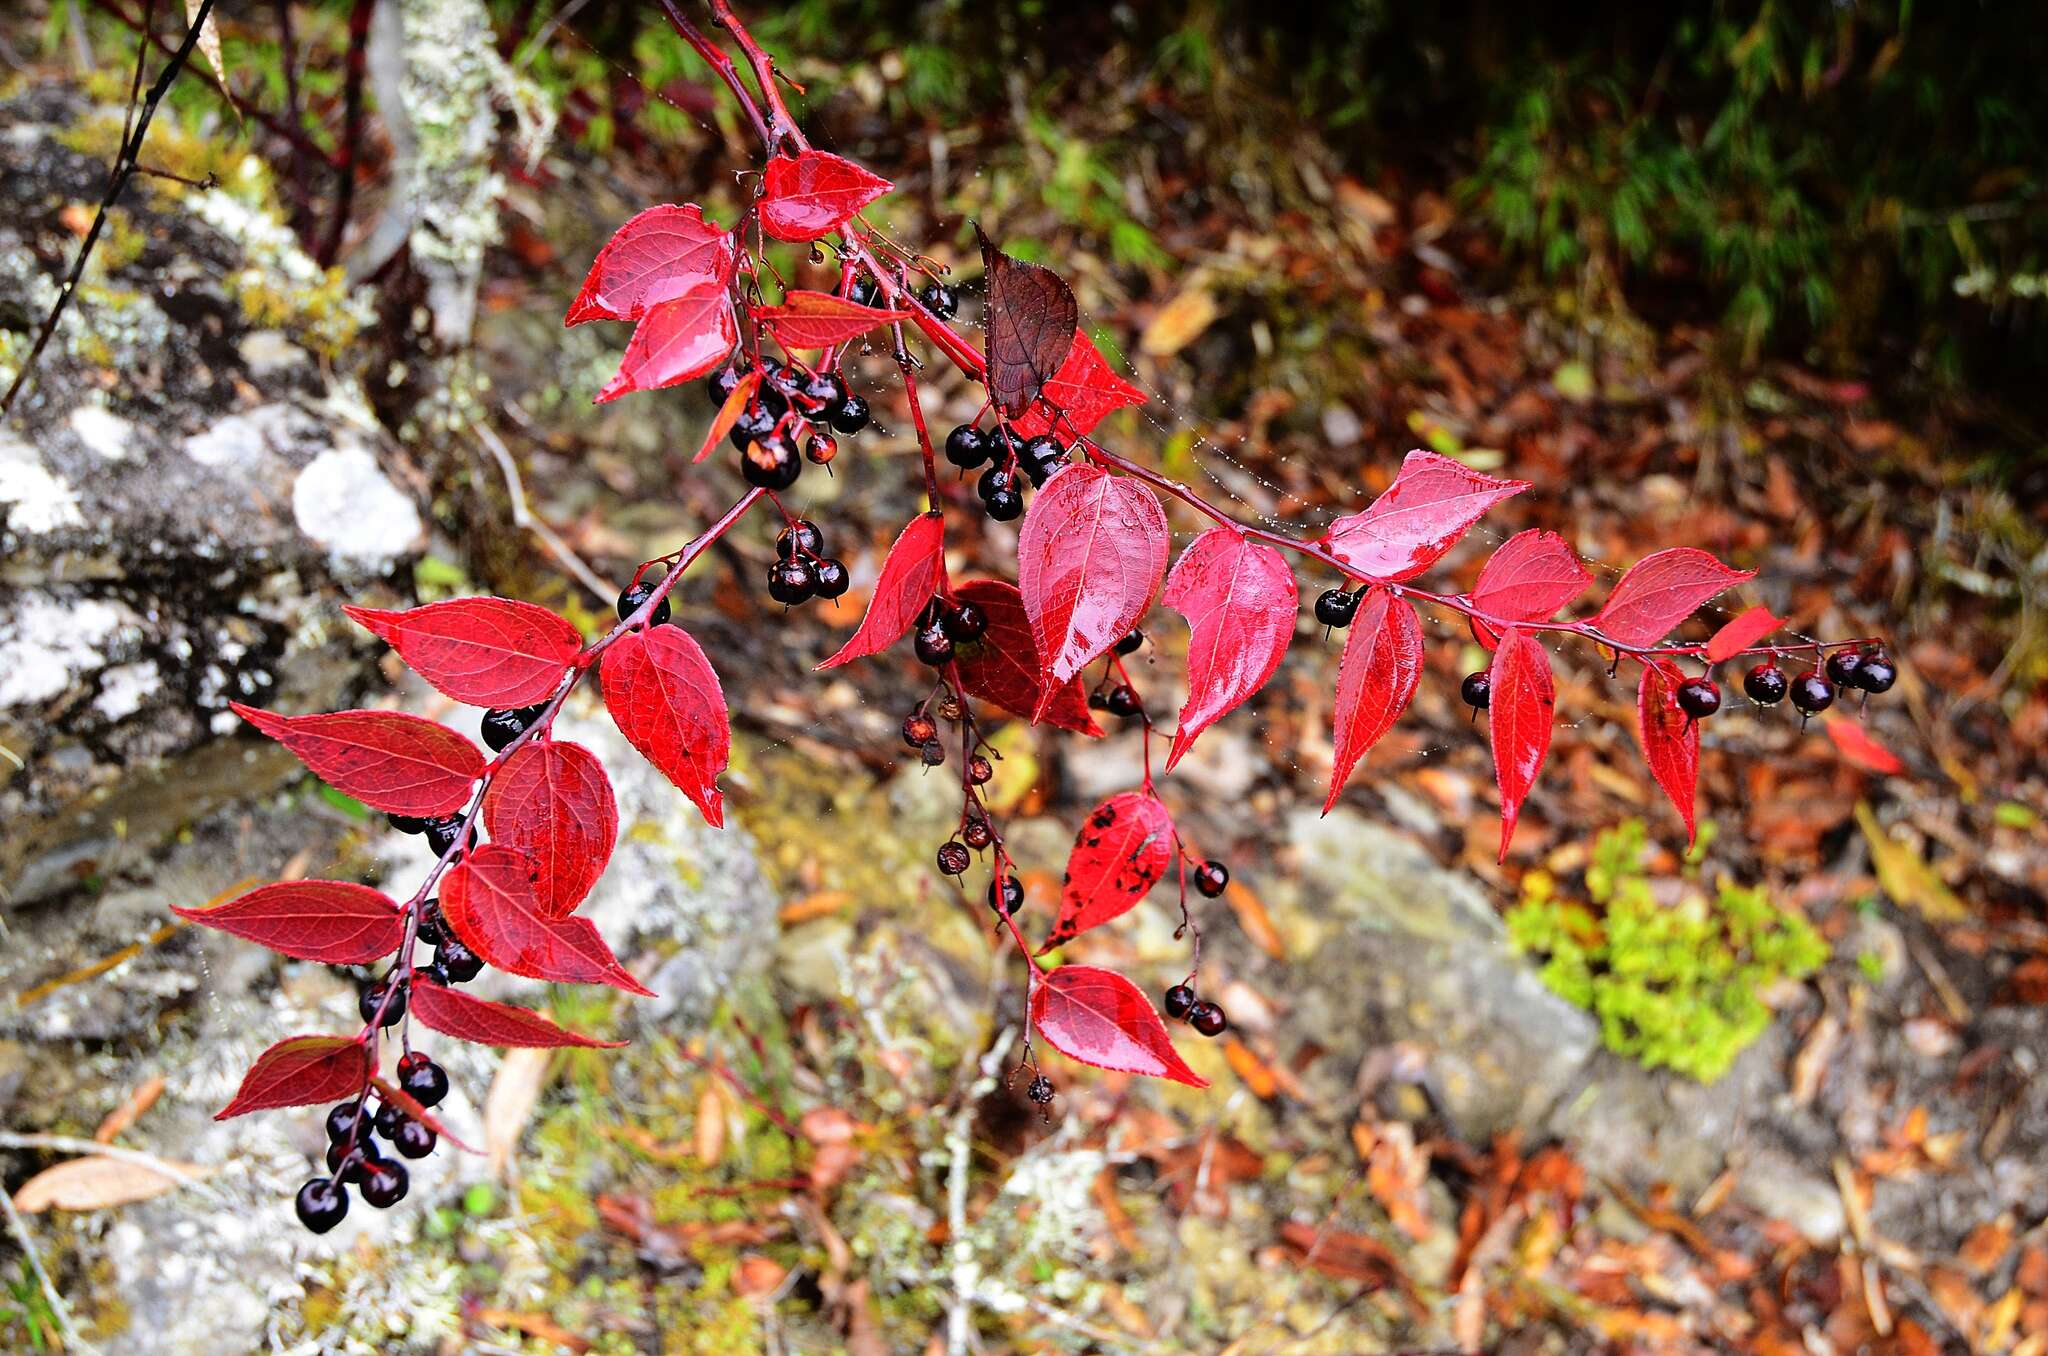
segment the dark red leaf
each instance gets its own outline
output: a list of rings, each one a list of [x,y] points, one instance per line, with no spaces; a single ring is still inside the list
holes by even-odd
[[[410,1012],[414,1018],[429,1029],[467,1041],[502,1047],[552,1048],[557,1047],[614,1048],[627,1044],[623,1041],[604,1041],[565,1030],[535,1011],[479,998],[434,983],[417,983],[410,992]]]
[[[401,612],[345,605],[344,613],[391,645],[406,663],[437,689],[457,701],[478,706],[525,706],[550,698],[581,649],[581,636],[573,625],[546,608],[520,601],[493,597],[469,597],[433,603]]]
[[[1423,641],[1419,621],[1411,603],[1379,587],[1368,587],[1349,628],[1340,663],[1334,706],[1334,755],[1331,780],[1323,811],[1325,815],[1334,807],[1352,771],[1368,750],[1392,727],[1411,700],[1419,683],[1423,659]]]
[[[1555,532],[1532,529],[1515,534],[1493,553],[1482,568],[1468,598],[1478,609],[1506,621],[1545,622],[1589,587],[1592,577],[1570,545]]]
[[[703,377],[726,359],[737,343],[738,329],[732,300],[725,285],[706,283],[649,309],[639,320],[617,372],[594,399],[600,405],[629,392],[659,389]]]
[[[438,1137],[469,1153],[479,1153],[477,1149],[450,1131],[443,1121],[408,1092],[381,1076],[372,1076],[371,1085],[384,1100],[396,1106],[411,1119],[418,1120]]]
[[[494,778],[483,800],[482,818],[490,838],[526,856],[536,868],[535,895],[544,913],[560,917],[579,906],[603,872],[617,840],[618,818],[613,791],[599,759],[581,745],[548,739],[530,742],[515,750]]]
[[[1640,560],[1624,574],[1592,623],[1611,640],[1624,645],[1640,646],[1654,644],[1703,603],[1726,588],[1754,577],[1754,571],[1735,571],[1701,549],[1682,547],[1657,552]]]
[[[1419,449],[1408,453],[1394,482],[1361,513],[1338,518],[1329,527],[1324,543],[1334,556],[1376,580],[1399,581],[1421,573],[1456,544],[1475,522],[1496,504],[1530,487],[1528,482],[1490,477],[1447,457]]]
[[[1085,688],[1078,679],[1047,688],[1042,677],[1030,620],[1017,587],[1005,581],[973,580],[955,589],[956,598],[977,604],[989,621],[983,638],[956,646],[956,660],[964,689],[971,695],[1027,718],[1043,706],[1043,720],[1053,726],[1096,737],[1103,734],[1087,704]]]
[[[733,276],[736,260],[733,236],[705,219],[696,205],[661,204],[641,211],[618,229],[600,251],[564,322],[568,327],[596,319],[637,320],[651,308],[708,285],[722,292]]]
[[[1049,268],[1014,259],[994,247],[977,225],[975,229],[987,274],[988,298],[985,320],[987,351],[987,381],[996,404],[1011,420],[1021,418],[1039,396],[1047,381],[1061,370],[1076,337],[1078,306],[1068,284]]]
[[[729,718],[719,679],[696,641],[678,626],[660,625],[620,637],[603,656],[600,678],[607,709],[626,738],[696,804],[712,826],[723,826],[722,795],[715,782],[728,763],[730,749]]]
[[[819,349],[847,342],[875,328],[910,318],[911,312],[870,307],[839,296],[813,291],[793,290],[785,293],[782,305],[757,308],[754,314],[772,328],[777,339],[788,349]]]
[[[1131,630],[1148,609],[1164,575],[1169,538],[1164,512],[1156,495],[1142,483],[1078,463],[1055,473],[1034,499],[1024,521],[1018,547],[1020,588],[1047,689],[1032,719],[1040,718],[1054,691]]]
[[[1523,803],[1548,752],[1554,715],[1555,691],[1547,653],[1530,633],[1511,627],[1503,633],[1490,666],[1490,738],[1503,809],[1499,856],[1503,861]]]
[[[241,937],[290,957],[333,964],[364,964],[394,952],[403,938],[403,917],[395,903],[383,893],[356,883],[306,879],[263,886],[217,907],[200,909],[171,906],[178,917]]]
[[[1186,549],[1166,579],[1161,602],[1185,615],[1190,625],[1188,697],[1180,712],[1166,768],[1170,771],[1205,728],[1250,697],[1273,676],[1292,638],[1298,606],[1297,586],[1290,569],[1278,549],[1249,542],[1231,527],[1218,526],[1205,533]]]
[[[1140,791],[1116,795],[1093,808],[1077,835],[1063,880],[1059,916],[1040,954],[1064,943],[1078,934],[1126,913],[1164,876],[1174,859],[1174,824],[1166,807],[1151,793]]]
[[[1834,715],[1825,721],[1827,733],[1844,760],[1863,770],[1883,775],[1899,774],[1906,770],[1903,762],[1889,749],[1879,742],[1856,720]]]
[[[1144,404],[1146,395],[1111,369],[1087,334],[1077,332],[1059,369],[1044,384],[1038,400],[1012,423],[1013,431],[1026,438],[1057,431],[1065,439],[1090,433],[1108,414],[1118,408]]]
[[[795,156],[778,156],[767,162],[759,211],[763,229],[771,238],[799,242],[816,240],[839,228],[863,207],[890,191],[892,184],[851,161],[825,152],[806,150]]]
[[[930,511],[913,519],[903,530],[889,552],[871,594],[868,609],[858,629],[838,652],[817,666],[822,671],[886,649],[907,632],[937,592],[944,573],[944,523],[942,514]]]
[[[534,891],[535,866],[519,852],[499,844],[487,844],[472,852],[449,871],[440,884],[443,914],[459,938],[490,965],[526,977],[566,983],[601,983],[645,996],[653,995],[622,967],[587,917],[552,917],[542,906]]]
[[[266,735],[283,744],[322,780],[376,810],[411,816],[435,816],[461,809],[486,762],[469,739],[430,720],[397,712],[362,710],[289,717],[231,702],[232,709]]]
[[[1143,993],[1128,980],[1111,971],[1091,966],[1065,965],[1039,976],[1031,997],[1031,1021],[1051,1046],[1077,1061],[1110,1070],[1165,1078],[1197,1088],[1208,1087],[1207,1081],[1188,1068],[1173,1047],[1163,1023]]]
[[[264,1051],[246,1073],[232,1101],[213,1118],[222,1120],[260,1110],[337,1101],[358,1094],[370,1070],[367,1047],[349,1038],[325,1035],[300,1035],[277,1042]]]
[[[1783,625],[1783,619],[1775,616],[1766,607],[1753,606],[1719,628],[1707,642],[1706,657],[1710,664],[1721,663],[1744,651]]]
[[[1654,778],[1675,807],[1688,831],[1688,846],[1696,839],[1695,804],[1699,762],[1700,732],[1698,721],[1689,718],[1677,704],[1676,693],[1686,678],[1669,660],[1659,659],[1645,664],[1638,689],[1639,740]]]

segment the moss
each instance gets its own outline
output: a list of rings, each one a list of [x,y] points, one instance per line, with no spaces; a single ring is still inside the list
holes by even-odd
[[[1776,907],[1761,888],[1743,888],[1723,878],[1712,895],[1686,883],[1676,904],[1663,904],[1642,865],[1647,836],[1642,820],[1632,820],[1598,836],[1585,877],[1586,902],[1562,896],[1549,873],[1534,871],[1524,878],[1522,897],[1506,918],[1515,945],[1543,958],[1542,978],[1554,992],[1597,1016],[1606,1046],[1652,1067],[1664,1066],[1709,1083],[1769,1026],[1772,1014],[1759,993],[1777,982],[1809,976],[1827,960],[1828,946],[1804,918]]]

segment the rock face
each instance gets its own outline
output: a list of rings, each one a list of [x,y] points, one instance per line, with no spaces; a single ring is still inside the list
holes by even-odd
[[[175,761],[233,725],[227,701],[330,703],[340,698],[370,652],[335,612],[340,599],[405,565],[423,538],[422,518],[358,389],[333,363],[361,320],[340,281],[313,265],[266,209],[261,185],[201,190],[138,179],[0,439],[0,821],[0,885],[16,905],[55,895],[81,878],[131,866],[182,820],[244,785],[178,775],[171,805],[158,783]],[[11,378],[77,244],[62,220],[70,205],[98,200],[105,159],[81,150],[104,115],[48,90],[0,104],[10,163],[0,179],[0,312],[20,328],[0,331],[0,381]]]

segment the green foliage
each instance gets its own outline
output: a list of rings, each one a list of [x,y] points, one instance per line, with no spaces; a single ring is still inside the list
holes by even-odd
[[[1776,907],[1761,888],[1742,888],[1724,879],[1711,896],[1689,881],[1652,881],[1641,864],[1647,839],[1643,820],[1631,820],[1598,836],[1584,879],[1589,903],[1564,897],[1548,872],[1533,871],[1524,878],[1522,897],[1506,917],[1514,945],[1543,959],[1542,978],[1554,992],[1597,1016],[1605,1044],[1614,1051],[1709,1083],[1724,1073],[1733,1059],[1768,1027],[1773,1016],[1758,994],[1780,980],[1806,978],[1827,960],[1828,946],[1802,917]],[[1676,903],[1660,902],[1669,885],[1681,890]]]

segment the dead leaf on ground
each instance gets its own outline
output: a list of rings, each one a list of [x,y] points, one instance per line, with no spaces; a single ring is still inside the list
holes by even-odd
[[[1169,356],[1178,352],[1207,329],[1220,314],[1219,306],[1206,288],[1198,284],[1186,287],[1163,306],[1144,330],[1140,344],[1141,351],[1152,356]]]
[[[546,1315],[536,1313],[487,1308],[476,1312],[476,1321],[485,1326],[519,1332],[525,1336],[554,1343],[574,1352],[580,1353],[590,1351],[591,1343],[567,1330]]]
[[[194,1181],[211,1175],[211,1170],[187,1163],[166,1162],[164,1172],[128,1158],[95,1156],[68,1160],[41,1171],[24,1183],[13,1196],[15,1206],[24,1213],[38,1213],[53,1208],[71,1211],[91,1211],[148,1200],[177,1188],[181,1183],[177,1173],[181,1172]]]
[[[517,1144],[546,1084],[554,1051],[542,1048],[522,1048],[509,1051],[492,1082],[483,1111],[485,1150],[491,1175],[501,1179],[507,1175]]]
[[[107,1116],[93,1134],[95,1141],[106,1145],[134,1125],[141,1116],[154,1105],[166,1088],[163,1076],[152,1076],[139,1085],[124,1102]]]
[[[1969,918],[1969,910],[1912,846],[1892,837],[1879,824],[1868,802],[1857,802],[1854,815],[1866,839],[1881,889],[1897,904],[1914,910],[1932,922],[1956,922]]]

